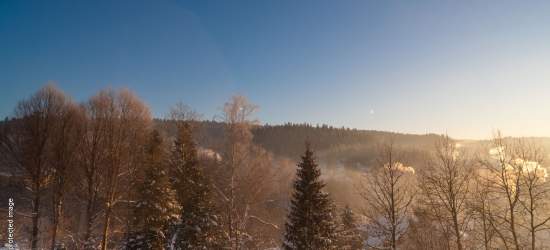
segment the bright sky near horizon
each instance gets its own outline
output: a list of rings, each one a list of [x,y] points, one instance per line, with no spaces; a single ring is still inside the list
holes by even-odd
[[[7,117],[18,101],[35,92],[41,84],[50,79],[80,102],[104,86],[131,86],[153,110],[156,117],[163,117],[169,105],[181,99],[211,119],[231,93],[245,93],[251,102],[262,107],[257,116],[264,124],[307,123],[416,134],[448,132],[451,136],[462,139],[479,139],[489,137],[493,127],[513,136],[550,136],[550,1],[273,1],[18,1],[2,0],[0,6],[0,117]]]

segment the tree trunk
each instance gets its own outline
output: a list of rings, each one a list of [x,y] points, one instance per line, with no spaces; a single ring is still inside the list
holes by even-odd
[[[510,226],[513,238],[514,244],[516,248],[516,250],[520,250],[521,249],[519,244],[515,228],[515,220],[514,209],[515,205],[511,205],[513,204],[511,203],[510,208]]]
[[[52,241],[52,249],[54,248],[57,242],[57,236],[59,224],[61,213],[61,208],[63,200],[64,194],[65,196],[64,184],[65,180],[64,179],[62,179],[66,177],[56,176],[55,180],[54,181],[54,193],[53,202],[54,200],[53,209],[53,227],[52,232],[53,230]]]
[[[105,224],[103,232],[102,248],[100,249],[105,250],[107,249],[107,238],[108,234],[110,217],[111,209],[111,203],[109,203],[107,208],[105,218]]]
[[[535,213],[531,212],[530,217],[531,215],[531,220],[530,224],[531,228],[531,249],[534,250],[535,250],[535,244],[536,240],[535,233],[536,229],[534,225],[534,214]],[[531,211],[533,211],[534,210],[531,201],[531,206],[532,210]]]
[[[33,250],[37,249],[38,237],[38,230],[39,230],[38,225],[40,206],[41,195],[37,194],[34,200],[33,213],[32,217],[33,221],[32,238],[31,247]]]
[[[456,239],[457,247],[458,250],[463,250],[460,238],[460,232],[458,222],[457,214],[455,213],[453,216],[453,221],[454,225],[455,235]]]
[[[85,224],[84,241],[86,242],[85,249],[86,249],[90,246],[90,242],[92,221],[93,203],[94,203],[93,198],[93,187],[92,183],[91,178],[89,178],[88,187],[88,192],[86,206],[86,217]]]
[[[59,221],[61,206],[61,194],[54,194],[54,202],[53,209],[54,207],[53,222],[53,227],[52,231],[53,231],[51,248],[54,249],[55,246],[57,241],[57,233],[58,229]]]

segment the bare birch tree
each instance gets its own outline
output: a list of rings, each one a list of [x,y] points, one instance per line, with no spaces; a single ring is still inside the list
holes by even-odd
[[[493,206],[500,205],[501,209],[488,214],[490,221],[500,237],[505,248],[526,249],[537,249],[547,244],[547,242],[543,242],[544,236],[541,236],[542,231],[547,230],[550,217],[547,211],[550,206],[550,184],[547,180],[547,170],[541,166],[546,154],[539,141],[534,139],[518,138],[504,138],[499,130],[493,134],[493,138],[485,144],[483,151],[485,155],[481,161],[487,173],[484,177],[490,190],[496,195],[505,197],[504,202],[494,199]]]
[[[474,183],[472,185],[472,194],[467,202],[468,208],[472,218],[472,230],[469,231],[471,236],[471,241],[478,245],[481,245],[480,249],[488,250],[493,249],[493,245],[495,245],[495,239],[499,238],[503,240],[503,238],[496,229],[499,226],[493,224],[495,221],[492,216],[494,212],[492,211],[498,208],[495,201],[499,197],[494,197],[491,193],[488,184],[489,184],[483,176],[478,171],[475,175]]]
[[[503,197],[495,207],[499,207],[499,210],[493,210],[490,216],[493,225],[502,240],[503,247],[507,249],[514,249],[518,250],[523,249],[524,243],[520,234],[520,228],[521,215],[524,210],[521,204],[520,198],[523,192],[522,183],[522,165],[516,161],[517,156],[516,151],[517,142],[509,138],[505,138],[500,131],[496,131],[490,140],[484,142],[482,151],[478,161],[483,165],[483,177],[487,181],[490,192],[499,197]]]
[[[424,160],[424,167],[419,171],[418,178],[420,190],[426,201],[428,206],[435,215],[442,219],[443,223],[449,223],[456,249],[461,250],[465,248],[464,235],[468,230],[470,215],[469,217],[467,202],[472,190],[473,178],[475,175],[476,167],[474,161],[470,160],[464,148],[457,146],[457,142],[447,135],[443,135],[435,140],[435,153],[427,155]]]
[[[548,230],[548,223],[550,219],[550,215],[547,210],[550,209],[550,182],[547,181],[548,175],[546,169],[541,167],[545,157],[546,153],[540,142],[533,138],[529,139],[520,138],[516,142],[516,164],[519,164],[522,169],[521,173],[523,194],[520,197],[520,203],[527,215],[527,225],[523,226],[529,231],[529,249],[534,250],[539,249],[543,246],[548,245],[548,241],[540,242],[545,237],[539,237],[543,230]]]
[[[394,144],[394,139],[389,139],[378,143],[377,154],[373,161],[373,165],[366,172],[365,177],[358,189],[360,196],[367,201],[367,209],[363,213],[370,220],[372,227],[371,233],[381,241],[381,246],[371,246],[378,249],[388,249],[395,250],[403,241],[408,228],[408,218],[411,212],[410,207],[414,196],[413,183],[406,178],[406,173],[413,170],[407,166],[408,162],[404,152]]]
[[[221,113],[218,118],[227,125],[225,154],[223,158],[223,171],[219,172],[222,181],[216,189],[223,205],[226,233],[229,240],[231,249],[243,249],[246,243],[257,244],[261,241],[272,244],[271,239],[267,239],[258,235],[261,230],[254,230],[249,227],[253,224],[258,223],[262,225],[276,226],[260,216],[260,209],[274,201],[270,197],[270,185],[274,184],[275,178],[275,173],[270,167],[271,156],[260,147],[252,145],[251,141],[253,136],[250,130],[254,124],[258,124],[259,120],[253,114],[259,107],[249,103],[247,98],[243,94],[229,96],[231,101],[220,108]]]

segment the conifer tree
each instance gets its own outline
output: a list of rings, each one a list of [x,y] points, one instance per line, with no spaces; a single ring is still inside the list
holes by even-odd
[[[176,249],[216,249],[221,245],[219,232],[218,219],[212,200],[212,195],[210,187],[210,180],[205,176],[204,171],[199,162],[196,142],[193,137],[193,126],[188,122],[182,122],[178,124],[178,131],[174,146],[172,153],[172,169],[174,172],[174,188],[176,192],[176,198],[181,207],[180,216],[180,222],[173,224],[172,230],[172,239],[169,248]]]
[[[362,249],[363,245],[363,237],[361,232],[358,227],[357,220],[353,212],[347,204],[340,215],[340,226],[338,236],[339,234],[338,245],[338,249],[343,250]]]
[[[310,148],[309,136],[307,137],[305,154],[301,156],[302,162],[298,164],[297,174],[297,178],[293,183],[294,193],[292,194],[291,207],[287,217],[288,221],[285,223],[284,246],[284,250],[297,250],[314,249],[319,250],[336,249],[337,231],[336,225],[334,221],[334,212],[336,208],[336,204],[329,195],[321,190],[326,185],[320,178],[321,172],[316,163],[316,159],[313,155],[314,152]]]
[[[175,219],[173,214],[177,214],[177,204],[174,197],[174,193],[171,188],[171,184],[167,175],[164,170],[162,155],[162,147],[163,141],[160,132],[154,129],[146,151],[146,161],[149,165],[145,171],[145,179],[138,189],[139,195],[139,200],[133,208],[133,214],[134,218],[132,222],[134,230],[130,232],[129,239],[126,245],[126,250],[137,249],[144,250],[151,249],[163,249],[167,242],[167,237],[168,224]]]

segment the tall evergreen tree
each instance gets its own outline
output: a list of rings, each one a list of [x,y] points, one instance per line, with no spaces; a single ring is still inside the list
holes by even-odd
[[[169,248],[176,249],[215,249],[221,246],[218,219],[212,200],[212,193],[210,187],[210,180],[205,176],[204,171],[199,162],[196,142],[193,137],[193,126],[188,122],[182,122],[178,124],[178,131],[172,153],[172,169],[174,172],[174,188],[176,191],[176,198],[181,207],[180,216],[180,222],[173,224],[173,230],[172,239]]]
[[[129,239],[126,245],[126,250],[137,249],[144,250],[163,249],[167,242],[167,237],[168,224],[175,219],[173,214],[177,214],[177,203],[174,196],[169,179],[164,170],[162,155],[162,146],[163,142],[161,134],[158,130],[154,130],[146,150],[146,161],[148,165],[145,171],[145,179],[142,184],[138,189],[139,195],[139,200],[133,208],[133,214],[134,218],[132,222],[134,230],[130,232]]]
[[[309,136],[306,143],[306,149],[305,154],[301,156],[302,162],[298,164],[297,174],[297,178],[293,183],[294,192],[291,201],[291,208],[287,216],[288,221],[285,223],[284,246],[284,250],[292,250],[313,249],[317,250],[336,249],[337,231],[337,227],[334,221],[334,212],[337,206],[328,193],[323,192],[321,189],[327,185],[320,179],[321,172],[316,163],[316,159],[313,155],[314,152],[310,148]]]
[[[362,249],[363,245],[363,237],[358,225],[357,220],[353,212],[347,204],[346,206],[342,211],[340,215],[340,223],[338,244],[338,249],[343,250],[349,250]]]

